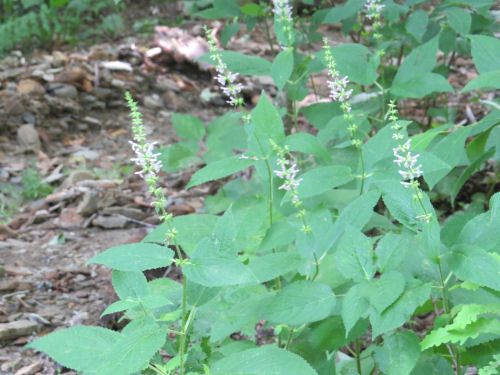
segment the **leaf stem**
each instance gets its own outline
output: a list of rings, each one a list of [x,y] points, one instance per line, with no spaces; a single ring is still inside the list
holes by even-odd
[[[359,374],[360,375],[362,374],[361,360],[360,353],[360,345],[359,338],[356,338],[355,342],[355,346],[356,362],[357,370]]]

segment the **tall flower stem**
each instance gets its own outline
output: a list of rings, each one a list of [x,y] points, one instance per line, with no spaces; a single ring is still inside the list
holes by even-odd
[[[136,103],[129,92],[126,92],[125,97],[129,106],[133,125],[134,142],[130,142],[137,156],[134,160],[141,169],[137,174],[143,177],[149,189],[149,193],[155,198],[153,205],[158,216],[161,221],[167,224],[168,228],[164,242],[173,243],[178,260],[175,260],[176,265],[182,268],[186,261],[183,257],[177,238],[178,233],[172,222],[173,215],[167,212],[165,208],[167,200],[164,195],[162,189],[158,184],[158,173],[161,167],[161,163],[157,158],[158,154],[153,154],[154,143],[146,143],[146,133],[141,114]],[[184,375],[184,357],[185,355],[187,330],[186,323],[187,319],[186,308],[186,276],[183,275],[181,310],[182,312],[180,338],[180,346],[179,350],[180,358],[180,375]]]

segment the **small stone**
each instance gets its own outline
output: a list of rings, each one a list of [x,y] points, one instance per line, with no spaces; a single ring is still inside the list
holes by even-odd
[[[93,180],[94,178],[92,173],[88,171],[84,170],[78,170],[71,172],[67,179],[62,183],[61,188],[64,189],[75,186],[78,182],[86,180]]]
[[[124,81],[117,79],[113,78],[110,83],[111,85],[112,86],[118,88],[124,88],[126,87],[126,83]]]
[[[62,210],[57,221],[57,223],[60,227],[68,229],[73,228],[77,228],[81,226],[83,219],[77,212],[77,208],[73,207],[67,207]]]
[[[17,87],[17,91],[23,94],[28,95],[41,95],[45,93],[45,88],[39,82],[32,79],[23,79],[21,80],[20,80]]]
[[[40,139],[38,133],[32,124],[25,124],[20,127],[17,134],[18,140],[21,146],[22,147],[27,150],[31,150],[36,151],[40,149],[41,145]]]
[[[12,340],[24,336],[28,336],[37,331],[39,327],[37,323],[27,320],[21,320],[12,322],[0,324],[0,341]]]
[[[6,103],[5,104],[5,110],[7,115],[10,116],[15,116],[23,114],[25,110],[24,106],[20,98],[18,97],[13,97],[9,99],[8,99]]]
[[[93,220],[92,223],[95,227],[96,226],[106,229],[113,229],[124,228],[129,220],[125,217],[121,216],[99,216]]]
[[[86,217],[90,216],[96,212],[98,208],[98,203],[99,199],[97,193],[92,191],[89,191],[85,192],[82,200],[78,206],[77,209],[77,213],[81,215],[82,216]]]
[[[104,209],[102,213],[105,215],[123,215],[123,216],[137,220],[142,220],[147,215],[141,210],[136,208],[130,207],[108,207]]]
[[[147,96],[145,97],[144,102],[145,107],[154,110],[163,107],[163,104],[159,96],[160,95],[154,94],[153,95]]]
[[[78,91],[75,87],[75,86],[68,84],[56,84],[52,89],[54,95],[58,97],[73,99],[75,99],[78,95]]]
[[[94,160],[98,159],[101,155],[96,151],[88,149],[82,149],[84,150],[80,150],[72,154],[72,157],[75,158],[83,158],[89,160]]]
[[[40,371],[43,367],[43,363],[41,361],[37,361],[37,362],[31,364],[23,367],[20,369],[16,371],[14,375],[33,375]]]

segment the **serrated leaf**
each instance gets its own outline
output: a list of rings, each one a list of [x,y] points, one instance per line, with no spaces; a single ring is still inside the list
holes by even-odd
[[[349,289],[342,301],[342,307],[341,314],[342,318],[346,331],[346,337],[358,321],[359,319],[368,315],[369,303],[362,292],[363,290],[363,285],[367,283],[367,281],[364,281],[360,284],[355,285]]]
[[[183,266],[183,271],[187,278],[196,283],[208,287],[214,287],[236,285],[252,283],[259,283],[259,281],[250,268],[237,260],[214,257],[193,257],[187,265]]]
[[[147,295],[149,291],[148,290],[147,280],[143,273],[139,271],[125,271],[113,270],[112,277],[112,283],[116,293],[121,300],[125,299],[129,297],[137,299],[143,297]]]
[[[318,195],[351,181],[354,177],[351,173],[351,169],[346,166],[326,166],[322,167],[317,167],[299,176],[303,179],[298,187],[299,197],[303,199]],[[290,199],[290,194],[286,195],[287,200]]]
[[[177,134],[182,138],[194,141],[201,141],[205,134],[205,127],[202,121],[196,117],[191,115],[186,114],[174,113],[172,116],[172,122]]]
[[[91,370],[98,364],[106,360],[111,347],[119,339],[120,333],[99,327],[88,326],[78,326],[53,332],[40,338],[25,347],[35,349],[46,353],[57,362],[64,366],[77,371],[87,371]]]
[[[409,320],[417,308],[425,303],[429,298],[431,290],[430,284],[424,284],[413,282],[399,298],[381,314],[377,313],[374,308],[370,313],[370,321],[372,325],[372,337],[374,338],[379,335],[399,327]]]
[[[377,279],[373,279],[363,287],[363,292],[365,293],[365,297],[369,300],[370,304],[373,306],[381,313],[397,299],[403,292],[405,288],[405,278],[399,271],[389,271],[381,275],[381,277]]]
[[[374,264],[372,246],[368,238],[359,231],[351,226],[347,226],[341,239],[336,254],[336,259],[340,272],[347,278],[351,278],[356,281],[369,280],[374,276],[376,270]]]
[[[211,367],[210,372],[213,375],[253,375],[257,374],[262,375],[317,375],[316,371],[302,358],[296,354],[269,345],[257,348],[245,350],[231,355],[217,362]]]
[[[405,24],[405,29],[419,41],[421,42],[423,37],[427,30],[427,26],[429,22],[429,18],[426,12],[422,10],[415,10],[417,11],[411,12]]]
[[[216,161],[207,165],[193,174],[186,188],[187,189],[201,184],[207,182],[223,178],[227,176],[249,167],[255,164],[255,160],[249,159],[242,159],[240,155],[234,155],[234,156],[224,159]]]
[[[434,346],[439,346],[446,343],[458,343],[462,346],[467,340],[476,338],[482,333],[486,333],[500,335],[500,320],[493,318],[479,318],[478,320],[468,325],[462,329],[456,329],[450,330],[447,326],[433,330],[421,341],[420,344],[422,351]]]
[[[279,91],[281,91],[290,77],[293,71],[294,62],[293,49],[290,48],[280,52],[275,58],[272,64],[271,69],[271,75]]]
[[[117,375],[130,374],[144,369],[148,364],[148,362],[153,356],[163,345],[166,339],[166,328],[161,327],[155,323],[152,317],[133,321],[127,325],[120,335],[119,339],[111,346],[107,355],[107,360],[98,363],[97,372],[101,375]]]
[[[384,337],[384,343],[382,347],[378,347],[375,352],[375,358],[381,370],[387,375],[409,375],[417,363],[420,356],[419,339],[415,334],[409,331],[401,331],[394,334],[386,335]]]
[[[484,88],[499,89],[500,87],[500,70],[495,70],[497,71],[493,71],[481,74],[477,77],[468,82],[466,86],[461,90],[462,93],[465,92],[480,88]]]
[[[305,280],[300,280],[290,284],[277,293],[277,295],[266,309],[264,313],[265,318],[270,321],[276,323],[283,323],[292,326],[299,326],[302,324],[321,320],[330,315],[335,304],[335,296],[331,290],[327,285],[312,282]]]
[[[240,28],[240,24],[237,22],[231,22],[233,23],[229,23],[226,25],[221,33],[221,42],[224,48],[227,44],[232,37],[237,34]]]
[[[279,144],[281,140],[285,137],[283,125],[280,115],[276,108],[264,93],[262,91],[257,106],[251,111],[253,130],[252,134],[248,134],[251,141],[256,141],[256,145],[249,142],[251,146],[251,150],[262,157],[264,157],[270,152],[271,148],[270,139]]]
[[[130,300],[126,299],[124,300],[120,300],[115,302],[108,306],[105,310],[101,315],[101,317],[118,312],[126,310],[128,310],[137,306],[138,306],[139,302],[136,300]]]
[[[478,284],[495,290],[500,291],[500,260],[496,258],[477,246],[466,244],[460,244],[452,247],[450,252],[445,255],[445,260],[456,276],[462,280],[468,280]]]
[[[125,271],[141,271],[158,268],[165,267],[171,264],[173,259],[173,251],[167,247],[150,243],[134,243],[113,247],[93,257],[86,263],[96,263],[106,265],[114,269]]]
[[[219,51],[222,57],[222,61],[226,64],[229,71],[246,75],[253,75],[262,76],[271,74],[271,62],[259,57],[246,55],[232,51]],[[198,59],[199,61],[203,61],[212,65],[215,65],[214,61],[210,58],[210,54],[205,54]]]
[[[319,141],[317,137],[311,134],[303,132],[299,132],[288,136],[285,141],[285,144],[289,146],[290,151],[299,151],[304,153],[313,155],[317,157],[318,161],[327,162],[331,162],[331,157],[326,147]]]
[[[297,253],[289,252],[280,252],[278,253],[274,253],[255,258],[250,261],[249,266],[253,273],[259,281],[261,283],[268,281],[292,271],[296,270],[305,263],[305,259]]]

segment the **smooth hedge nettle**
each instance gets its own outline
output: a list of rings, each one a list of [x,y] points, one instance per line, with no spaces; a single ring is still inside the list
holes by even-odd
[[[233,73],[227,69],[227,65],[223,62],[221,54],[217,47],[216,42],[209,29],[205,27],[205,33],[208,41],[210,57],[215,63],[218,74],[215,78],[219,84],[222,91],[228,98],[226,102],[232,106],[238,107],[243,105],[243,99],[240,95],[243,85],[240,83],[235,83],[239,73]]]
[[[274,4],[273,13],[274,13],[276,17],[278,22],[283,23],[291,23],[293,20],[292,15],[292,11],[293,9],[288,0],[273,0],[273,6]]]

